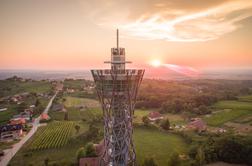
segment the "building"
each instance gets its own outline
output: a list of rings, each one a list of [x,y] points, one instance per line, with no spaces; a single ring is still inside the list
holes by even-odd
[[[31,120],[31,116],[32,116],[30,112],[26,110],[25,112],[21,112],[20,114],[16,115],[15,114],[11,120],[25,119],[26,121],[30,121]]]
[[[22,137],[23,131],[23,126],[20,124],[15,124],[13,125],[9,124],[7,125],[1,126],[0,129],[0,138],[1,140],[12,139],[16,139],[20,137],[21,135]]]
[[[164,118],[159,112],[155,111],[151,112],[148,114],[148,119],[151,121],[162,120]]]
[[[99,70],[92,70],[92,75],[94,79],[99,100],[102,105],[104,118],[104,152],[101,159],[100,165],[107,166],[118,166],[135,165],[136,158],[133,141],[132,135],[133,131],[133,124],[132,124],[134,112],[134,108],[136,101],[136,97],[140,83],[144,74],[144,70],[132,69],[126,69],[125,64],[131,62],[125,61],[125,49],[120,47],[119,48],[118,35],[118,29],[117,32],[117,47],[111,49],[111,61],[104,62],[111,64],[111,69]]]
[[[7,108],[2,108],[1,107],[0,112],[3,112],[7,110]]]
[[[104,151],[104,141],[101,141],[100,144],[94,144],[94,146],[97,157],[88,157],[80,158],[79,162],[79,166],[96,166],[100,165],[100,161],[103,153]]]
[[[22,118],[17,118],[19,119],[11,119],[9,123],[10,124],[12,125],[19,124],[23,125],[26,124],[26,119]]]
[[[206,131],[207,127],[204,121],[200,118],[192,118],[187,126],[188,129],[192,129],[197,131],[199,132]]]
[[[44,113],[43,112],[40,116],[40,120],[49,120],[50,118],[48,114]]]

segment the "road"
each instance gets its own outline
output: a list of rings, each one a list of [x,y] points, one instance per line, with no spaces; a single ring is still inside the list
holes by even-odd
[[[0,162],[0,166],[7,166],[7,165],[12,158],[25,143],[26,142],[28,141],[37,130],[40,125],[39,120],[40,122],[40,116],[36,118],[33,122],[32,126],[33,126],[32,128],[27,135],[26,135],[17,143],[12,146],[12,149],[8,149],[8,153],[7,151],[3,157],[2,157]],[[55,98],[57,94],[57,91],[55,94],[50,100],[47,106],[43,112],[44,113],[48,113],[49,110],[52,104],[52,103]]]

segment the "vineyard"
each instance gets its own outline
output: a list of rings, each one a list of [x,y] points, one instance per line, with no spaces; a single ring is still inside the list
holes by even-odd
[[[53,148],[58,148],[63,146],[67,144],[71,136],[72,131],[74,127],[74,123],[72,122],[53,122],[42,128],[38,130],[40,130],[36,136],[35,134],[35,139],[32,141],[29,149],[32,150],[39,150]]]

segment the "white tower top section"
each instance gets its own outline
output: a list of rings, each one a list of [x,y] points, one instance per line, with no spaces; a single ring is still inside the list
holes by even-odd
[[[111,70],[125,70],[125,64],[128,63],[132,63],[128,61],[125,61],[125,48],[120,48],[119,45],[119,31],[117,28],[117,36],[116,40],[117,46],[116,48],[111,48],[111,61],[106,61],[103,63],[110,63],[111,65]]]

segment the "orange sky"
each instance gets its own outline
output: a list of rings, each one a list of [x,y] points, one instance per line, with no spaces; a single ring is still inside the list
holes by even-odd
[[[198,69],[221,67],[229,68],[242,67],[252,67],[252,51],[251,47],[252,39],[252,1],[244,0],[193,0],[189,2],[188,0],[160,0],[156,1],[148,0],[131,1],[127,0],[118,1],[106,0],[72,0],[70,1],[58,0],[53,1],[45,0],[34,1],[30,0],[13,0],[11,1],[0,1],[0,69],[17,69],[68,70],[107,67],[102,61],[110,59],[110,48],[115,46],[115,29],[119,27],[121,36],[120,45],[126,48],[126,53],[127,59],[134,62],[130,67],[147,67],[147,64],[153,59],[159,59],[164,63],[174,64],[194,67]]]

